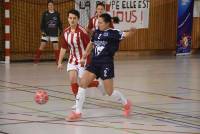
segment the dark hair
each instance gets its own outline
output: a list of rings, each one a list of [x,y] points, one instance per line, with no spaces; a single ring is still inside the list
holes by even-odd
[[[78,20],[80,18],[80,14],[78,10],[73,9],[69,11],[68,11],[67,15],[69,16],[69,14],[73,14],[78,17]]]
[[[100,17],[101,17],[105,23],[112,23],[112,18],[108,13],[104,13],[99,16]]]
[[[96,6],[96,8],[99,6],[101,6],[105,8],[105,4],[102,2],[98,2]]]
[[[50,3],[54,4],[53,0],[48,0],[47,5]]]
[[[118,24],[120,21],[119,17],[115,16],[117,17],[112,17],[113,23]]]

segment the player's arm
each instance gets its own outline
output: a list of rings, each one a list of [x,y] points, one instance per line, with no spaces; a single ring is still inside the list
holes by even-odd
[[[132,35],[137,31],[135,30],[137,29],[133,28],[128,31],[123,32],[123,37],[126,38]]]
[[[89,23],[88,24],[85,28],[87,32],[91,37],[92,33],[92,30],[93,26],[92,19],[92,18],[89,19]]]
[[[58,65],[63,63],[62,62],[66,52],[66,49],[65,48],[61,48],[60,51],[58,63]]]
[[[94,37],[94,33],[91,38],[91,40],[88,44],[82,58],[81,59],[81,64],[84,64],[87,57],[90,55],[93,48]]]
[[[46,35],[45,30],[45,11],[42,15],[40,27],[41,33],[45,36]]]
[[[93,48],[93,43],[90,41],[87,46],[82,58],[80,62],[82,63],[80,64],[84,64],[86,59],[90,54]]]
[[[90,41],[87,46],[85,52],[83,56],[83,59],[86,59],[88,55],[90,55],[93,47],[93,43]]]
[[[62,62],[64,57],[67,50],[68,45],[64,37],[64,33],[62,33],[61,39],[60,43],[61,41],[61,47],[59,57],[58,64],[57,68],[60,70],[64,69],[63,68]]]
[[[62,30],[63,32],[62,23],[60,18],[60,14],[58,12],[58,27],[61,35]]]

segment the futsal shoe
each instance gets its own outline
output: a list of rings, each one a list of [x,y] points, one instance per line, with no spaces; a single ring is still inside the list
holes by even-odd
[[[124,113],[123,113],[125,117],[127,117],[131,114],[132,108],[132,104],[130,100],[127,100],[127,104],[125,105],[124,106]]]
[[[73,122],[80,121],[81,117],[81,113],[77,113],[73,111],[68,115],[70,116],[66,117],[66,121],[71,122]]]

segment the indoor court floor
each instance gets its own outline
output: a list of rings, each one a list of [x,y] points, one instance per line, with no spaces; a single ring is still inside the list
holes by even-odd
[[[131,57],[127,58],[121,58],[115,61],[115,71],[114,88],[124,93],[133,103],[133,110],[131,116],[127,118],[122,116],[122,106],[107,96],[101,96],[98,90],[94,88],[87,90],[87,97],[84,107],[84,111],[82,120],[78,122],[66,122],[65,118],[71,111],[71,107],[75,104],[74,97],[69,88],[69,82],[66,70],[61,72],[57,70],[55,62],[42,62],[37,65],[33,65],[33,63],[13,63],[9,65],[0,64],[0,133],[5,134],[200,134],[200,56],[185,56],[181,57],[169,56],[156,56],[135,58]],[[33,99],[36,90],[41,88],[44,89],[49,93],[49,100],[47,104],[43,105],[36,104]]]

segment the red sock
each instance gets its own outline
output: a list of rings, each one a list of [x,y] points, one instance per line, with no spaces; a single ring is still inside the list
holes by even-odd
[[[40,57],[42,53],[43,52],[39,49],[36,50],[35,60],[34,58],[34,63],[38,63],[40,59]]]
[[[91,82],[88,87],[98,87],[99,83],[100,82],[95,80]]]
[[[58,63],[59,57],[60,51],[61,50],[54,50],[56,62],[57,65]]]
[[[71,89],[74,95],[76,96],[78,92],[79,85],[77,83],[73,83],[72,85],[71,83]]]

